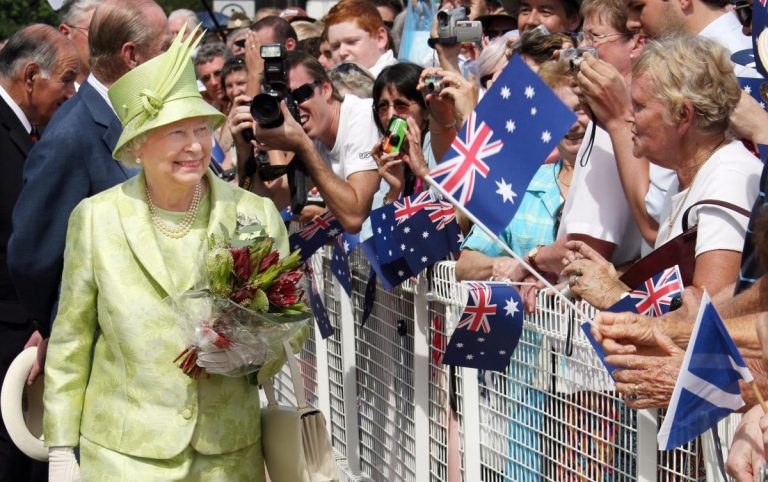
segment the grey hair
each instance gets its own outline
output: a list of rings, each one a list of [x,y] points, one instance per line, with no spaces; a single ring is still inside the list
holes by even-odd
[[[350,93],[361,98],[371,98],[375,79],[367,70],[358,64],[353,62],[346,62],[338,65],[328,72],[328,76],[332,83],[341,94]]]
[[[194,66],[196,67],[205,64],[218,57],[224,58],[225,62],[231,58],[232,56],[231,52],[225,44],[220,42],[219,42],[202,45],[199,49],[194,58]]]
[[[72,26],[77,26],[86,15],[90,11],[98,7],[104,0],[67,0],[59,11],[59,23],[66,24]]]
[[[7,79],[13,79],[28,63],[34,63],[38,65],[43,78],[48,79],[56,69],[58,61],[60,41],[67,41],[57,30],[50,26],[42,24],[33,24],[16,31],[8,40],[0,52],[0,77]]]
[[[491,41],[482,51],[480,55],[477,59],[477,75],[478,79],[494,73],[500,65],[506,65],[505,53],[507,38],[506,36],[499,36]]]
[[[169,23],[179,18],[186,19],[187,31],[193,30],[197,25],[199,21],[194,11],[187,9],[178,9],[171,12],[168,17],[168,21]]]

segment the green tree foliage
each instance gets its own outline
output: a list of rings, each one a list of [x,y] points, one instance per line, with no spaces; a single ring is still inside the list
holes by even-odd
[[[19,28],[32,23],[47,23],[54,26],[58,26],[58,16],[50,7],[46,0],[0,0],[0,39],[6,39]],[[200,11],[204,9],[201,0],[156,0],[164,9],[167,13],[180,8],[188,8],[195,11]],[[208,0],[211,6],[213,0]]]

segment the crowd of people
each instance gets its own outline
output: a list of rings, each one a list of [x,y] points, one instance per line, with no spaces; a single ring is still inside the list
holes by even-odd
[[[761,104],[740,87],[738,77],[761,77],[754,65],[736,64],[730,55],[752,49],[751,3],[722,0],[492,0],[444,0],[439,7],[455,13],[460,6],[483,30],[474,41],[459,43],[446,37],[434,20],[426,56],[401,51],[415,10],[397,0],[340,0],[319,20],[299,8],[257,10],[255,17],[235,16],[219,31],[202,32],[195,12],[180,9],[167,15],[153,0],[67,0],[59,11],[60,25],[31,24],[11,35],[0,52],[0,146],[7,172],[0,182],[0,366],[3,376],[13,358],[27,346],[39,347],[29,383],[45,372],[45,439],[51,457],[46,471],[16,451],[4,428],[0,434],[0,480],[80,480],[74,448],[78,447],[83,480],[263,480],[257,389],[241,377],[188,378],[167,361],[179,336],[161,301],[201,283],[198,255],[213,227],[235,226],[243,209],[253,213],[285,256],[288,236],[278,212],[288,208],[296,223],[305,223],[330,210],[346,232],[370,238],[370,210],[430,188],[426,175],[444,159],[462,125],[514,55],[523,59],[576,115],[576,120],[521,193],[516,214],[498,238],[517,256],[459,215],[465,236],[456,266],[456,280],[520,281],[526,311],[535,312],[537,292],[544,288],[530,269],[601,310],[611,307],[633,289],[619,279],[630,264],[664,246],[690,226],[697,226],[693,267],[678,309],[660,317],[602,312],[593,322],[593,333],[615,367],[616,391],[631,409],[667,407],[705,289],[764,392],[768,394],[768,285],[763,276],[768,257],[768,215],[762,214],[768,178],[760,155],[768,141],[768,115]],[[738,481],[752,481],[765,460],[768,420],[746,384],[741,392],[748,405],[727,456],[727,470]],[[404,123],[402,149],[390,153],[388,129],[395,115]],[[278,96],[281,122],[267,122],[269,99]],[[537,394],[509,387],[521,404],[536,404]],[[275,374],[283,359],[265,360],[259,379]],[[579,63],[560,59],[563,49],[581,47]],[[542,340],[532,335],[524,349],[538,350]],[[308,178],[307,193],[296,187],[297,175]],[[306,333],[292,340],[297,350]],[[426,88],[439,78],[440,89]]]

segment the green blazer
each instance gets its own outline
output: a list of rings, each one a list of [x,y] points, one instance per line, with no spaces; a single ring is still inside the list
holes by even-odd
[[[202,454],[228,453],[261,441],[258,387],[248,383],[246,377],[212,376],[195,381],[183,374],[172,361],[185,346],[185,332],[174,320],[173,313],[161,301],[175,290],[168,272],[174,269],[162,258],[144,195],[145,181],[142,173],[135,178],[81,202],[72,213],[68,227],[59,310],[52,329],[45,366],[44,421],[45,442],[47,446],[78,446],[80,435],[108,449],[133,456],[165,460],[178,455],[189,445]],[[236,213],[255,214],[275,241],[282,256],[288,253],[287,231],[273,203],[209,175],[211,206],[208,233],[219,233],[223,223],[231,234],[236,228]],[[284,356],[270,358],[258,374],[261,381],[274,375],[284,363]],[[297,352],[307,333],[308,328],[291,343]],[[182,293],[193,286],[178,286]],[[197,259],[197,253],[190,253],[190,261]]]

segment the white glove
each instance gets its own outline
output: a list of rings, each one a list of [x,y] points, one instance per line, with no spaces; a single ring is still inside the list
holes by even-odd
[[[266,350],[261,350],[241,344],[234,344],[231,348],[225,349],[216,349],[212,351],[205,351],[201,350],[198,354],[197,365],[205,369],[209,374],[216,374],[236,376],[240,376],[244,373],[239,372],[238,369],[248,366],[261,366],[266,358]]]
[[[208,373],[233,376],[241,376],[245,373],[237,369],[249,366],[259,366],[263,364],[266,358],[266,349],[260,349],[234,342],[229,348],[219,348],[214,343],[218,338],[212,330],[198,330],[198,350],[197,365],[205,369]]]
[[[51,447],[49,450],[49,480],[52,482],[80,482],[81,478],[80,469],[75,457],[74,451],[72,447]]]

